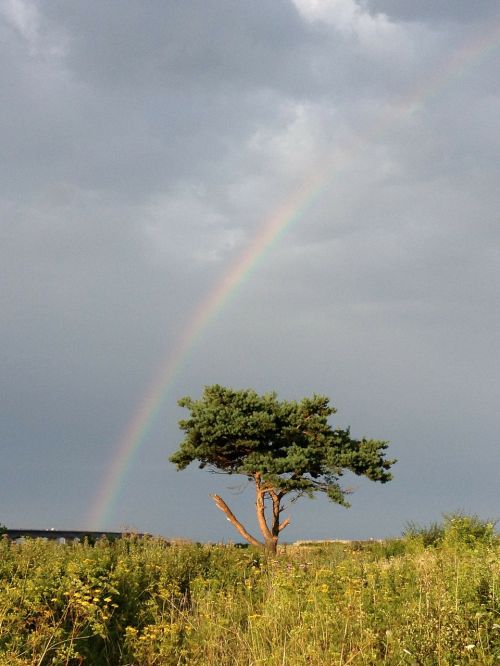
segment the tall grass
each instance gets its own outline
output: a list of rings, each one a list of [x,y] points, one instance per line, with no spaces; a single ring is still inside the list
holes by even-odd
[[[128,538],[112,543],[61,545],[53,542],[27,541],[21,545],[0,541],[0,664],[7,666],[60,664],[124,665],[180,664],[254,666],[353,664],[471,664],[492,665],[500,662],[500,545],[492,534],[469,538],[470,534],[447,526],[443,540],[427,549],[419,534],[380,544],[330,544],[318,547],[286,548],[273,560],[256,551],[225,546],[184,545],[170,546],[161,540]]]

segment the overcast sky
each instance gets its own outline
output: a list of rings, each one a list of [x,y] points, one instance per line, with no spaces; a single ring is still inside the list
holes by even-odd
[[[339,409],[334,422],[358,435],[390,440],[390,455],[398,458],[392,483],[383,486],[361,478],[353,480],[352,509],[346,510],[321,498],[293,504],[286,539],[380,537],[399,534],[408,520],[427,523],[454,509],[499,518],[499,348],[500,133],[500,6],[498,0],[251,0],[105,0],[0,0],[0,443],[0,522],[12,527],[88,528],[89,512],[121,437],[166,356],[177,344],[189,319],[273,216],[312,176],[324,184],[320,194],[270,249],[206,329],[185,362],[126,475],[106,525],[202,540],[239,538],[207,495],[218,491],[242,520],[253,526],[253,495],[242,481],[193,468],[177,473],[167,459],[181,441],[177,397],[199,396],[204,385],[214,383],[276,391],[284,399],[324,392]]]

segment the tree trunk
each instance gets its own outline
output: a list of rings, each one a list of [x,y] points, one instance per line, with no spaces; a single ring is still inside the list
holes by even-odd
[[[256,499],[255,503],[257,519],[260,530],[263,536],[263,541],[261,542],[249,533],[243,525],[235,516],[223,499],[217,495],[211,495],[216,505],[225,515],[242,537],[252,545],[264,548],[271,554],[276,554],[278,541],[280,532],[290,523],[288,518],[280,523],[280,515],[283,509],[281,505],[281,500],[285,493],[262,483],[261,475],[258,471],[254,476],[256,488]],[[272,502],[272,521],[269,526],[266,518],[265,505],[266,497],[270,498]]]
[[[264,538],[264,543],[266,550],[273,554],[276,554],[278,541],[280,532],[290,523],[288,518],[280,524],[280,515],[282,510],[281,501],[285,493],[279,491],[277,492],[273,487],[263,484],[261,480],[261,475],[258,471],[254,476],[256,487],[256,510],[258,523]],[[272,500],[272,519],[271,528],[268,524],[265,513],[265,505],[266,495]]]
[[[276,555],[277,551],[278,539],[277,537],[274,537],[270,540],[265,542],[264,546],[266,550],[269,554]]]

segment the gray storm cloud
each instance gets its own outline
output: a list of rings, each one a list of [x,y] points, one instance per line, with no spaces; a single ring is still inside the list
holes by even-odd
[[[194,470],[178,475],[166,459],[179,442],[177,396],[199,394],[204,384],[215,382],[277,390],[283,397],[298,397],[314,391],[331,395],[342,427],[351,424],[353,433],[392,440],[391,453],[399,459],[394,481],[381,489],[360,482],[348,512],[323,502],[302,503],[288,538],[380,536],[397,533],[406,520],[431,521],[443,511],[462,509],[493,516],[497,506],[496,418],[499,388],[497,284],[499,280],[498,171],[500,96],[497,73],[498,44],[492,36],[481,51],[481,39],[492,31],[496,3],[421,3],[353,0],[256,2],[104,3],[7,0],[0,5],[0,135],[2,146],[0,189],[0,360],[1,522],[14,526],[82,527],[121,436],[164,358],[176,344],[194,309],[204,301],[274,212],[313,174],[322,174],[323,190],[265,256],[201,336],[182,369],[121,485],[111,528],[123,526],[202,539],[233,537],[206,503],[207,492],[227,487],[225,479]],[[471,54],[413,107],[397,112],[399,102],[431,80],[436,68],[469,48]],[[190,483],[197,488],[181,516],[168,509]],[[232,502],[244,520],[252,504],[244,494]],[[321,171],[348,146],[355,146],[333,171]]]

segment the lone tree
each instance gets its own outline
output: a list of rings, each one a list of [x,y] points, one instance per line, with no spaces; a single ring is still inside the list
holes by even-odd
[[[250,534],[219,495],[212,495],[216,505],[226,516],[243,538],[253,545],[265,547],[275,553],[280,532],[291,522],[289,518],[281,520],[285,495],[292,501],[303,495],[311,497],[317,492],[325,493],[332,501],[347,507],[346,495],[351,491],[341,487],[339,481],[345,470],[385,483],[393,477],[388,471],[395,460],[388,460],[383,456],[388,442],[369,439],[356,440],[351,438],[349,429],[333,429],[327,419],[337,411],[324,396],[316,395],[297,401],[278,400],[275,392],[259,395],[252,389],[239,390],[214,385],[205,388],[202,398],[197,400],[187,397],[181,398],[177,404],[190,410],[190,417],[179,421],[180,427],[186,434],[179,448],[169,459],[181,471],[194,461],[198,461],[200,468],[208,467],[214,472],[244,475],[255,484],[257,521],[263,538],[262,542]]]

